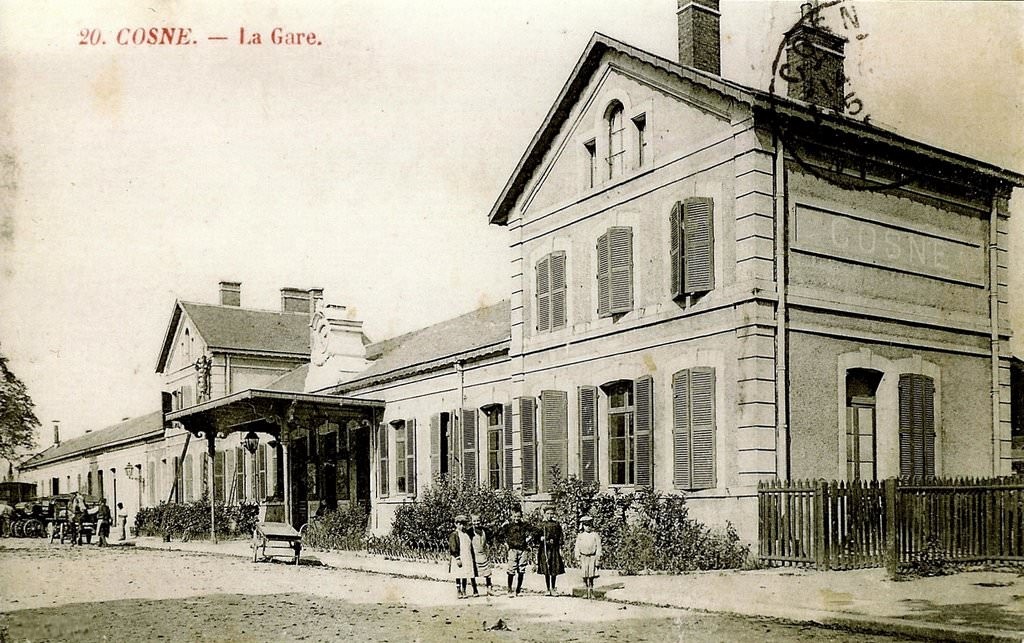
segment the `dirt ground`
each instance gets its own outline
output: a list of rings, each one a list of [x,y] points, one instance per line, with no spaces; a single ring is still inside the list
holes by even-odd
[[[344,571],[309,565],[296,567],[280,563],[252,563],[240,558],[127,548],[68,547],[36,540],[0,540],[0,643],[27,641],[296,641],[372,640],[377,641],[676,641],[687,640],[712,641],[872,641],[895,640],[747,618],[660,608],[639,607],[564,597],[525,596],[510,599],[502,595],[465,600],[456,599],[453,584]],[[499,622],[508,629],[491,630]]]

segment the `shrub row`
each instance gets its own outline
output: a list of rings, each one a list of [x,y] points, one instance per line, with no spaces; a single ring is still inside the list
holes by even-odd
[[[156,536],[177,538],[184,540],[209,538],[210,529],[210,505],[208,499],[204,498],[190,503],[162,503],[153,507],[144,507],[136,514],[135,521],[136,533],[143,536]],[[226,506],[221,502],[216,502],[214,508],[214,520],[217,535],[224,537],[244,536],[251,535],[257,521],[258,507],[254,504],[247,504]]]

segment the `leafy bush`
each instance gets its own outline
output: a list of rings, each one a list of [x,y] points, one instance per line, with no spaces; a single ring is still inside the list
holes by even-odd
[[[424,489],[420,499],[416,502],[403,505],[397,509],[390,534],[405,547],[429,552],[442,547],[447,550],[447,539],[453,528],[455,515],[461,514],[479,514],[486,531],[493,534],[498,526],[510,518],[512,509],[521,507],[521,496],[509,490],[498,490],[477,486],[460,479],[441,476],[433,480],[432,484]]]
[[[580,517],[590,514],[595,530],[602,534],[602,566],[619,569],[622,574],[635,574],[646,570],[678,573],[699,569],[741,568],[750,554],[750,546],[742,544],[731,523],[723,530],[712,530],[702,523],[690,518],[684,496],[640,489],[632,493],[602,492],[597,484],[584,482],[574,476],[563,479],[556,475],[551,495],[556,517],[562,523],[565,536],[562,552],[569,564],[576,564],[573,550]],[[531,517],[536,522],[540,517],[534,513]]]
[[[144,507],[137,512],[135,519],[136,533],[143,536],[162,536],[189,540],[195,538],[208,538],[210,530],[210,504],[206,497],[200,500],[188,503],[162,503],[153,507]],[[247,504],[226,506],[221,502],[217,502],[214,507],[216,532],[219,537],[250,536],[257,522],[258,508],[256,504]]]
[[[304,546],[323,549],[348,550],[363,550],[365,543],[368,513],[360,504],[347,505],[313,519],[302,529],[302,538]]]

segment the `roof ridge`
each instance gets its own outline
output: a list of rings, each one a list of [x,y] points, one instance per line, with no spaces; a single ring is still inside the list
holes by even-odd
[[[267,313],[286,315],[296,315],[309,316],[309,312],[297,311],[292,311],[274,310],[262,308],[253,308],[220,304],[214,304],[203,302],[196,302],[192,301],[178,300],[179,304],[198,306],[228,310],[234,310],[250,312]]]

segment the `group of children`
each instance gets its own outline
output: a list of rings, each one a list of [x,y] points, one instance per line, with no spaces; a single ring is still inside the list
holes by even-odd
[[[554,509],[547,506],[544,510],[544,520],[535,528],[523,520],[521,509],[514,509],[510,520],[502,525],[495,537],[507,544],[507,592],[509,597],[519,596],[527,568],[527,552],[530,545],[536,543],[538,573],[544,575],[548,595],[557,595],[556,577],[566,571],[561,551],[564,536],[561,524],[554,519]],[[471,585],[474,597],[480,596],[476,578],[484,578],[486,595],[492,594],[491,567],[487,552],[488,535],[481,523],[480,515],[459,515],[455,517],[455,530],[449,535],[450,571],[456,582],[458,598],[468,598],[468,589]],[[580,522],[580,531],[575,542],[575,555],[580,564],[588,598],[593,597],[593,589],[601,554],[601,536],[594,531],[591,517],[585,515]]]

